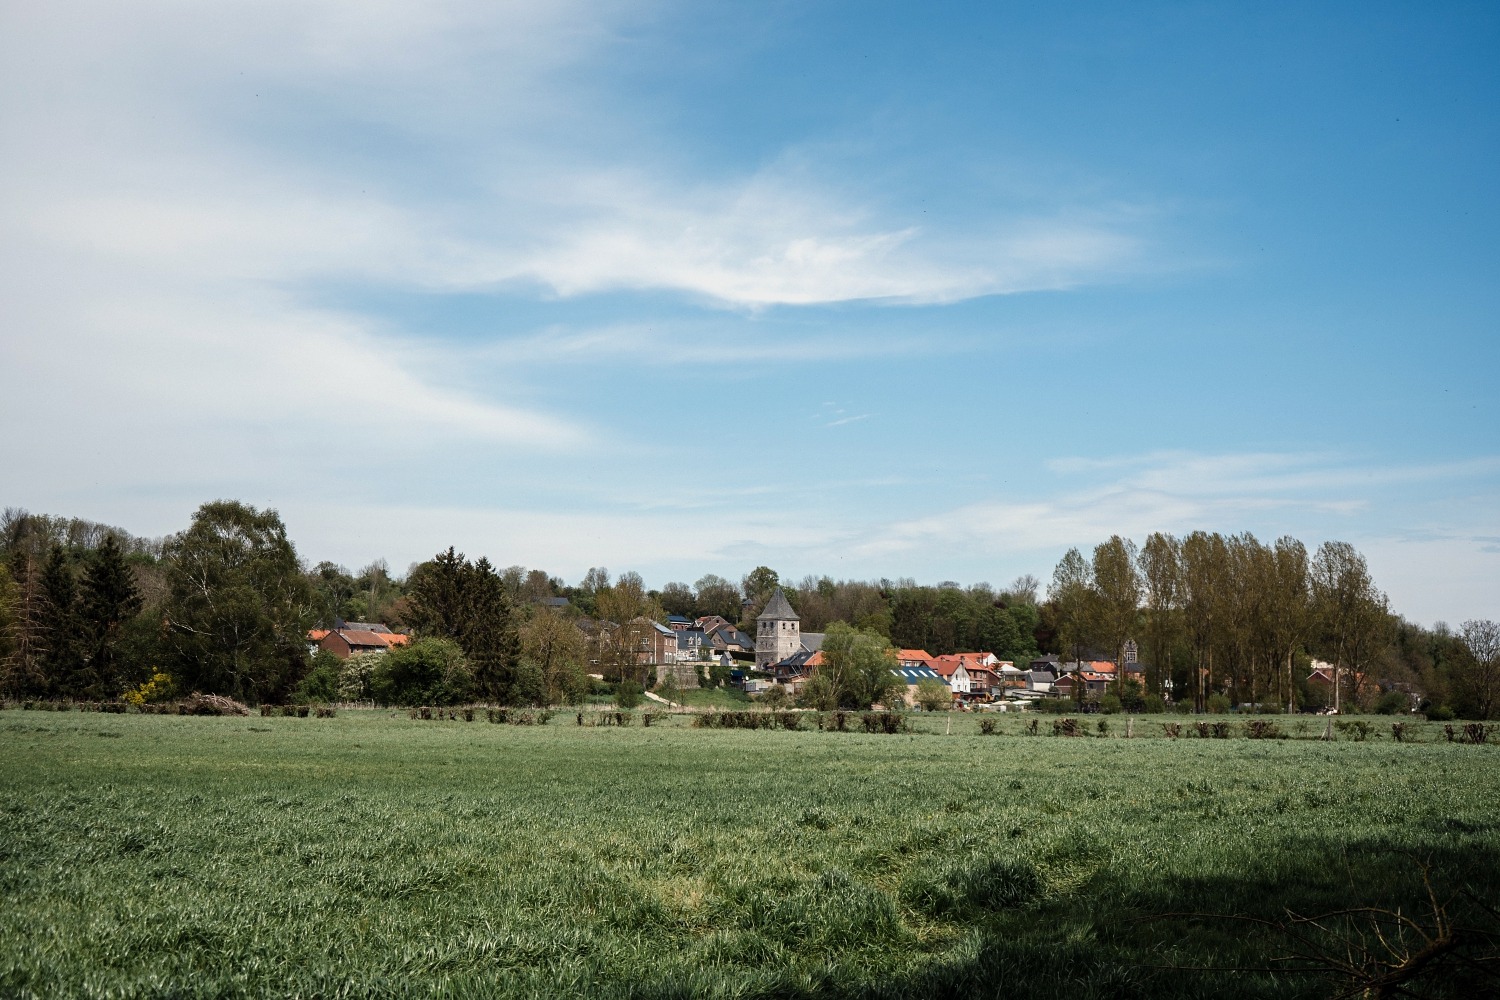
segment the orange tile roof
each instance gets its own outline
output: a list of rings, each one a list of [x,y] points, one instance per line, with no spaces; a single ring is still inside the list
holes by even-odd
[[[412,642],[412,637],[407,635],[395,633],[373,633],[385,641],[390,647],[403,646]]]
[[[314,642],[319,642],[329,634],[330,630],[326,629],[313,629],[308,631],[308,639]]]
[[[897,651],[897,660],[902,661],[916,660],[923,661],[929,661],[934,660],[932,656],[924,650],[916,649],[901,649]]]

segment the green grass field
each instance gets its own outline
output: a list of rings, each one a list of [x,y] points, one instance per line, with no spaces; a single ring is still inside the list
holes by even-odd
[[[335,719],[123,716],[7,710],[0,713],[0,997],[416,996],[805,997],[822,996],[1330,996],[1332,982],[1310,974],[1190,971],[1193,967],[1260,968],[1289,949],[1283,933],[1241,921],[1160,915],[1183,912],[1279,918],[1355,905],[1397,906],[1424,919],[1423,864],[1444,898],[1467,888],[1447,909],[1462,924],[1490,930],[1500,873],[1500,748],[1446,743],[1437,724],[1418,725],[1420,743],[1393,743],[1386,719],[1369,741],[1161,739],[1161,716],[1136,721],[1136,740],[1114,716],[1110,739],[1019,736],[1022,719],[1002,718],[998,736],[980,736],[975,716],[927,716],[907,735],[692,729],[683,716],[625,728],[579,727],[568,713],[541,727],[409,720],[404,712],[345,712]],[[1487,973],[1438,963],[1435,995],[1469,996]],[[1335,923],[1311,947],[1341,953]]]

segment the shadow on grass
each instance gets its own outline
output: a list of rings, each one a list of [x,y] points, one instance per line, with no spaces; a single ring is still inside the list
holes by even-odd
[[[619,986],[608,995],[656,1000],[693,997],[796,998],[832,997],[895,1000],[900,998],[1065,997],[1229,998],[1395,996],[1443,998],[1500,997],[1500,860],[1478,844],[1436,847],[1419,855],[1374,838],[1335,848],[1319,843],[1288,843],[1271,859],[1247,859],[1240,877],[1215,880],[1169,877],[1139,885],[1105,871],[1077,892],[1015,908],[1017,896],[984,891],[958,900],[941,888],[908,893],[908,901],[960,917],[963,939],[918,969],[882,976],[848,961],[800,973],[770,970],[750,975],[710,968],[680,969],[659,981]]]

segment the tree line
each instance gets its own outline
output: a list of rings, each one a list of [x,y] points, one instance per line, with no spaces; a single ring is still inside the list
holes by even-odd
[[[1094,547],[1089,557],[1071,548],[1055,567],[1047,602],[1059,651],[1083,660],[1095,653],[1119,661],[1129,640],[1139,643],[1145,693],[1190,698],[1200,712],[1215,694],[1233,703],[1294,709],[1325,698],[1324,688],[1307,685],[1308,664],[1313,657],[1333,664],[1335,676],[1328,699],[1353,699],[1361,709],[1373,708],[1383,697],[1392,708],[1418,692],[1430,708],[1481,718],[1491,718],[1500,704],[1500,663],[1496,662],[1493,621],[1467,621],[1457,635],[1441,624],[1424,631],[1391,612],[1387,596],[1373,583],[1365,557],[1347,542],[1326,541],[1310,554],[1302,541],[1286,536],[1267,544],[1248,533],[1228,535],[1198,531],[1182,537],[1153,532],[1140,547],[1117,535]]]
[[[1044,597],[1035,577],[1020,577],[1004,588],[895,580],[861,581],[809,576],[794,584],[763,565],[735,581],[714,574],[649,590],[638,573],[591,568],[575,586],[540,569],[496,566],[448,549],[396,576],[380,559],[353,573],[328,561],[305,566],[276,512],[222,499],[201,506],[185,531],[160,539],[140,539],[111,526],[8,509],[0,517],[0,693],[10,697],[111,699],[167,674],[180,689],[229,695],[248,702],[337,697],[551,703],[576,699],[589,688],[588,671],[648,683],[628,642],[609,641],[599,624],[718,616],[754,635],[754,618],[779,586],[799,615],[804,632],[829,632],[829,652],[867,666],[869,642],[942,654],[984,650],[1021,665],[1046,652],[1072,659],[1121,658],[1127,641],[1137,641],[1146,667],[1143,693],[1189,699],[1199,708],[1220,692],[1238,703],[1295,707],[1316,696],[1304,682],[1312,656],[1336,664],[1353,697],[1420,689],[1435,708],[1486,718],[1500,710],[1500,654],[1493,622],[1422,629],[1392,613],[1360,553],[1345,543],[1327,541],[1310,554],[1296,538],[1263,543],[1250,534],[1152,534],[1141,547],[1116,535],[1085,555],[1073,548],[1060,560]],[[387,655],[347,663],[308,650],[307,631],[343,621],[381,622],[411,632],[416,641]],[[877,674],[839,666],[816,697],[829,705],[861,701]]]

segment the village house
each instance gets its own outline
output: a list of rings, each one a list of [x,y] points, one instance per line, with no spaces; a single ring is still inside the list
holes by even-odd
[[[337,622],[335,628],[326,630],[314,630],[308,633],[309,643],[319,649],[327,650],[342,660],[354,655],[364,653],[383,653],[410,642],[409,636],[395,632],[383,623],[347,622]]]
[[[962,655],[935,657],[930,664],[930,669],[941,677],[948,686],[955,700],[964,700],[971,692],[971,678]]]

